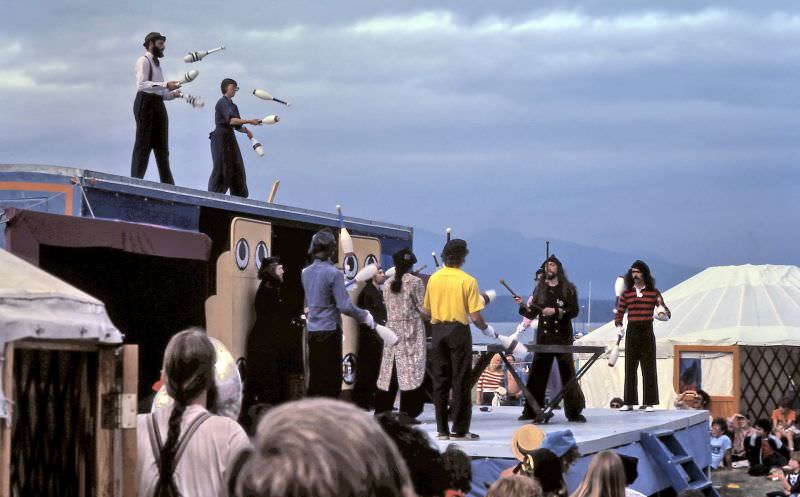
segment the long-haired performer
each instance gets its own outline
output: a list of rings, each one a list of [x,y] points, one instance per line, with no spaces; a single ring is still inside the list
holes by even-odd
[[[131,164],[131,176],[135,178],[143,178],[147,168],[151,150],[154,152],[161,182],[174,185],[174,180],[170,169],[168,143],[168,116],[163,102],[181,96],[179,81],[164,81],[159,59],[164,55],[166,37],[157,32],[151,32],[145,38],[143,45],[147,51],[136,61],[137,92],[133,108],[136,124],[136,135]]]
[[[539,279],[533,293],[531,305],[524,305],[520,299],[520,314],[529,319],[539,318],[536,339],[536,344],[569,345],[573,343],[573,332],[571,320],[578,316],[579,310],[577,291],[575,287],[568,279],[561,262],[552,254],[544,263],[544,277]],[[527,385],[539,405],[544,405],[544,395],[553,360],[557,361],[563,386],[576,376],[571,354],[554,354],[536,352],[534,357]],[[564,397],[566,418],[571,422],[586,422],[585,417],[581,413],[585,405],[585,400],[579,385],[575,383],[565,393]],[[519,420],[530,420],[536,418],[527,403]]]
[[[624,404],[619,410],[630,411],[633,405],[638,404],[637,371],[640,362],[642,371],[644,396],[643,403],[640,408],[652,413],[653,406],[659,403],[656,366],[655,339],[653,329],[654,309],[659,308],[660,319],[668,319],[672,314],[664,303],[661,293],[655,287],[655,281],[647,264],[640,260],[636,260],[625,276],[625,290],[619,300],[615,317],[615,323],[621,337],[626,335],[622,326],[623,316],[627,310],[628,316],[627,336],[625,342],[625,361]]]

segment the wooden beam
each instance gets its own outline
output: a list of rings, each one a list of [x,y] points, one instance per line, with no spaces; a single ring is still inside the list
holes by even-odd
[[[116,377],[116,360],[114,348],[102,348],[97,352],[98,367],[97,374],[96,407],[94,424],[95,438],[95,456],[92,462],[95,470],[95,488],[97,497],[114,497],[114,484],[115,476],[113,463],[114,459],[114,430],[102,428],[103,412],[103,395],[110,393],[114,389]]]
[[[136,470],[137,464],[137,430],[135,421],[132,428],[122,427],[122,458],[123,462],[122,473],[122,497],[136,497],[138,489],[137,474]],[[136,405],[136,397],[138,389],[138,345],[123,345],[122,350],[123,371],[122,386],[122,395],[134,395],[134,409]]]
[[[11,402],[14,398],[14,379],[13,374],[14,360],[14,351],[15,347],[13,342],[7,342],[4,347],[4,359],[2,371],[2,385],[3,393],[10,403],[9,408],[9,416],[1,421],[0,430],[0,497],[10,497],[11,446],[12,436],[13,405]]]

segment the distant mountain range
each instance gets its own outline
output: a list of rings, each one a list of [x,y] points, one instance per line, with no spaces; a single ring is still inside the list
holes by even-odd
[[[482,290],[496,288],[499,298],[487,311],[487,318],[492,321],[513,321],[518,319],[517,307],[506,291],[497,281],[503,277],[519,295],[527,295],[531,293],[535,271],[545,258],[545,238],[527,238],[515,231],[489,229],[465,237],[470,251],[464,270],[476,277]],[[550,251],[561,260],[571,281],[577,286],[582,305],[586,306],[591,282],[592,314],[591,319],[594,323],[613,319],[614,283],[617,276],[625,273],[635,259],[642,258],[650,266],[659,289],[664,291],[699,272],[699,268],[684,266],[642,255],[621,253],[559,240],[551,240]],[[444,233],[437,234],[421,229],[414,229],[414,250],[419,261],[417,265],[428,264],[427,272],[432,272],[434,265],[431,252],[440,253],[445,241]],[[577,320],[585,321],[587,316],[582,314]]]

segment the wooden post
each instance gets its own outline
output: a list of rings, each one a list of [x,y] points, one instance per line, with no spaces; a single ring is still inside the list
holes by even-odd
[[[133,427],[126,427],[124,422],[122,428],[122,458],[123,462],[122,475],[123,482],[122,497],[136,497],[138,488],[136,477],[137,455],[137,430],[134,417]],[[138,389],[138,345],[123,345],[122,350],[123,371],[122,386],[123,397],[133,395],[133,408],[136,409],[136,397]]]
[[[273,184],[267,201],[269,203],[274,203],[274,200],[277,193],[278,188],[280,184],[280,180],[276,180]]]
[[[8,418],[2,420],[0,427],[0,497],[10,497],[10,492],[11,447],[12,433],[12,423],[13,415],[11,406],[9,406]],[[13,370],[14,348],[13,342],[7,342],[4,347],[4,361],[2,371],[2,385],[3,393],[10,403],[14,398]]]
[[[102,424],[103,416],[103,396],[113,391],[115,385],[116,365],[115,349],[102,347],[97,352],[98,367],[97,374],[96,407],[95,418],[95,458],[94,462],[95,472],[95,488],[97,497],[114,497],[114,481],[115,477],[114,458],[114,444],[113,429],[103,428]]]

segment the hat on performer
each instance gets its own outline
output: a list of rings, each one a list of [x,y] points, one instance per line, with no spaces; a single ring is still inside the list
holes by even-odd
[[[166,37],[158,32],[149,32],[151,33],[147,34],[144,40],[143,46],[146,48],[149,43],[149,42],[159,40],[166,41]]]
[[[313,255],[325,251],[332,251],[336,245],[336,240],[332,232],[328,228],[324,228],[313,235],[308,252],[309,255]]]
[[[577,443],[571,430],[561,430],[548,433],[542,443],[541,447],[550,450],[559,457],[561,457],[574,447],[577,447]]]
[[[545,437],[544,432],[539,428],[531,424],[526,424],[513,433],[511,443],[513,452],[516,458],[520,461],[524,461],[526,453],[532,452],[540,447]]]
[[[547,263],[551,262],[555,263],[558,267],[563,267],[563,265],[559,259],[554,255],[550,255],[542,264],[541,268],[545,268],[544,267]]]
[[[392,254],[392,258],[394,266],[397,267],[405,265],[409,266],[414,264],[417,262],[417,258],[409,248],[404,248]]]
[[[636,269],[643,273],[644,274],[650,274],[650,270],[648,265],[644,262],[640,260],[636,260],[631,266],[631,269]]]
[[[449,255],[462,255],[466,256],[469,252],[467,248],[467,242],[462,239],[452,239],[446,243],[443,249],[441,254],[443,258]]]

